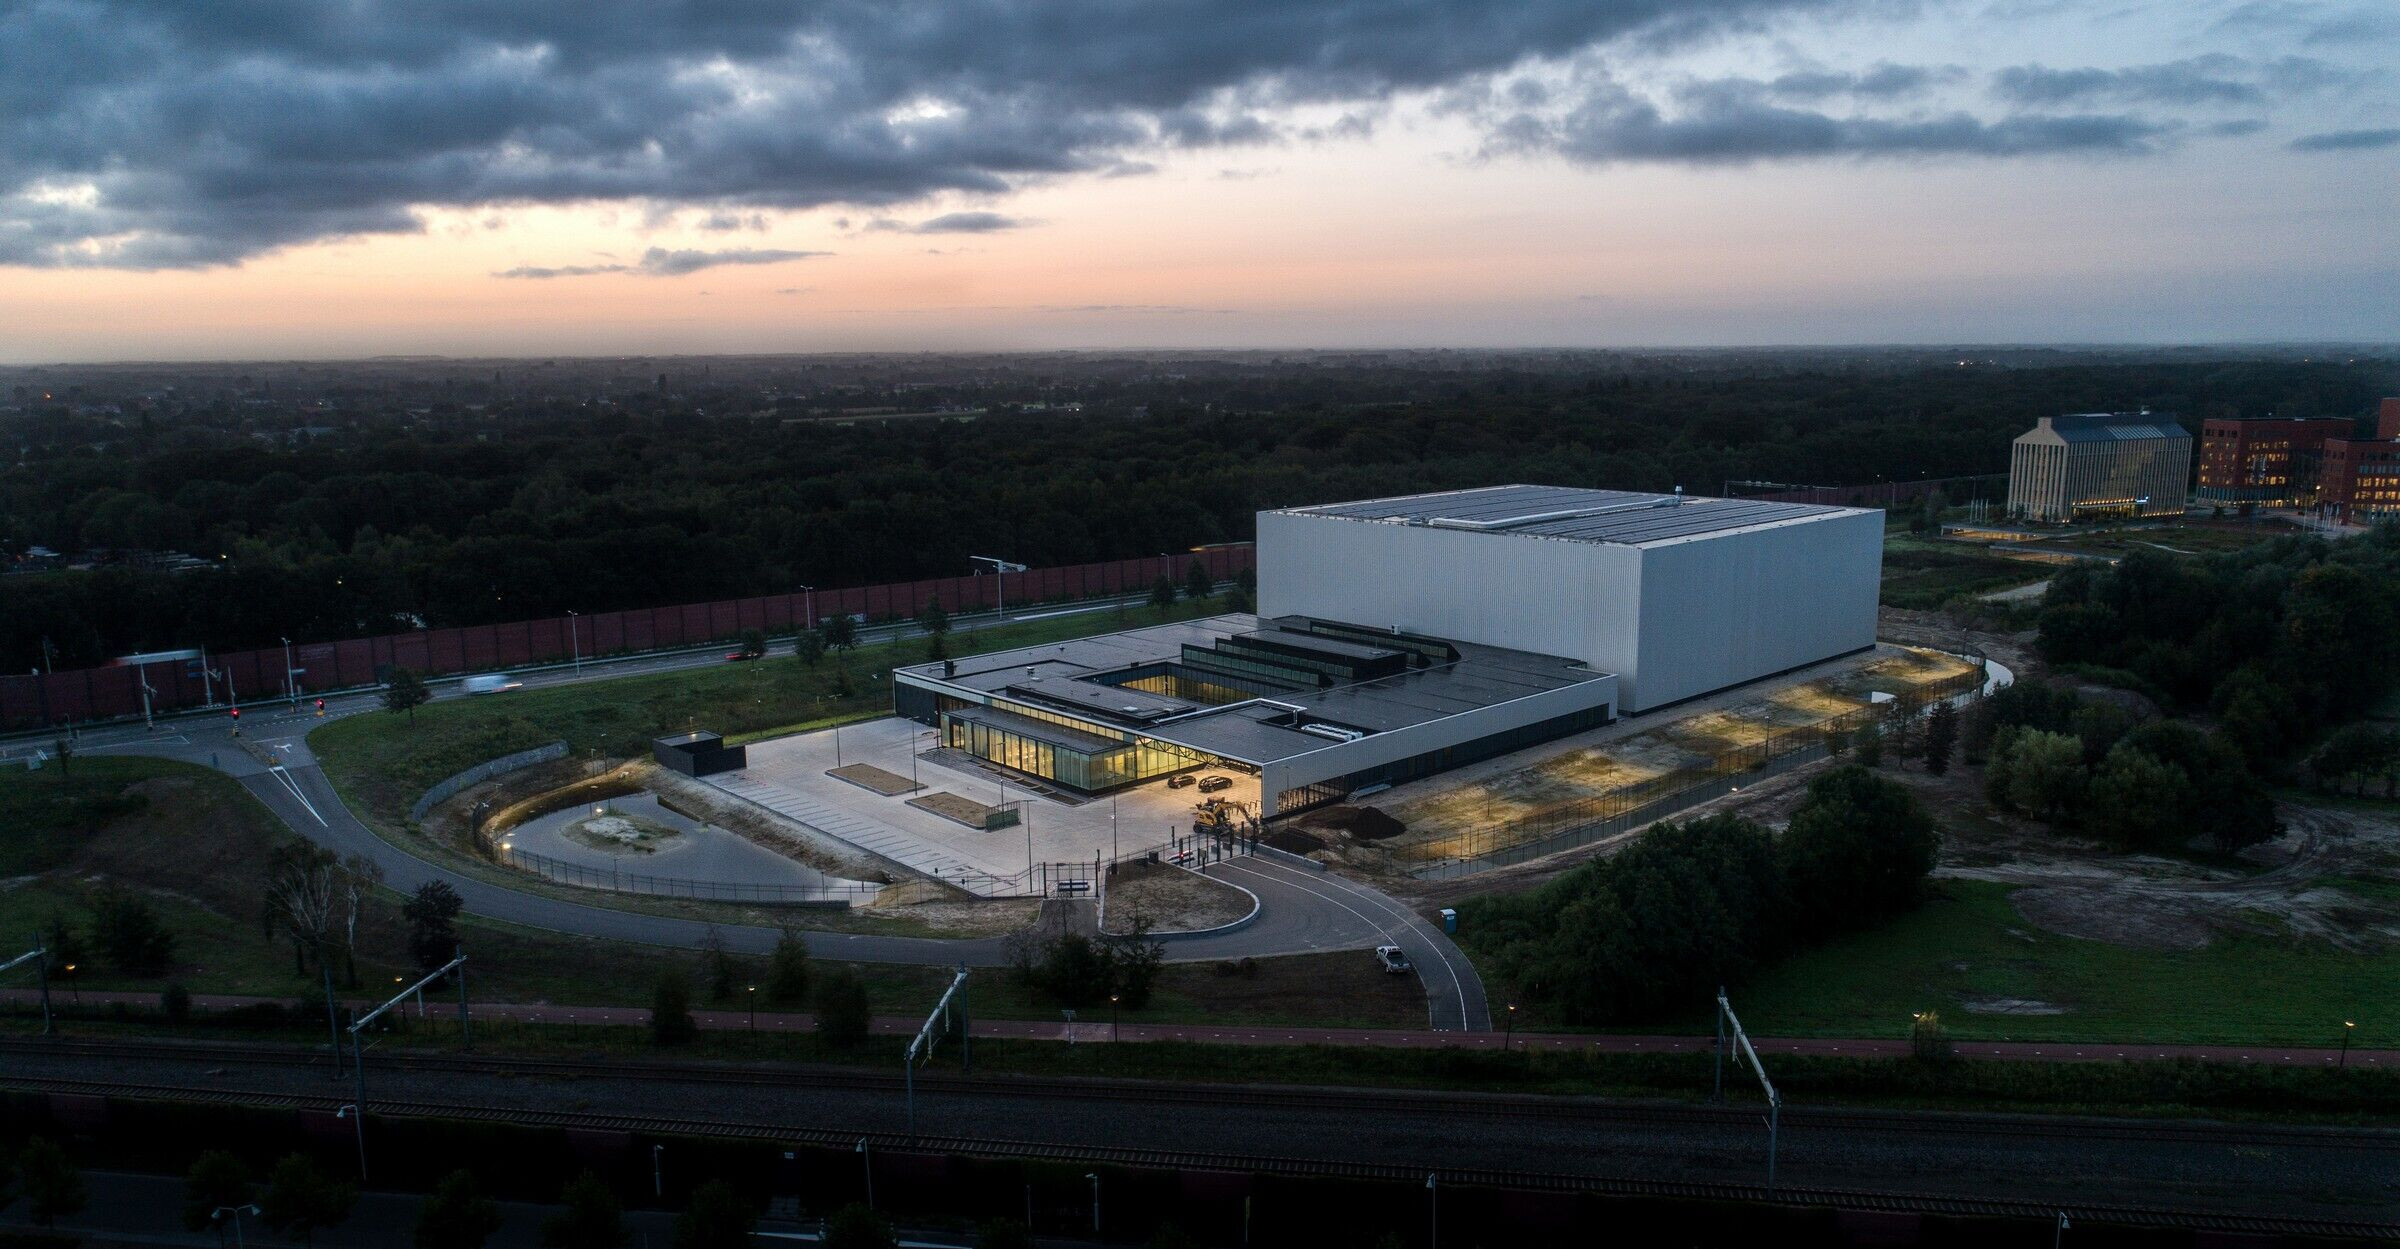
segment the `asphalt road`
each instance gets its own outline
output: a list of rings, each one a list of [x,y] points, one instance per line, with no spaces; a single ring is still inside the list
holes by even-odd
[[[2321,1216],[2354,1221],[2400,1222],[2400,1133],[2367,1129],[2255,1129],[2232,1125],[1899,1112],[1825,1112],[1787,1109],[1779,1139],[1778,1180],[1787,1185],[1949,1196],[2008,1195],[2067,1207],[2098,1203]],[[1106,1097],[1038,1096],[992,1083],[920,1092],[917,1129],[925,1133],[1065,1145],[1176,1149],[1427,1167],[1479,1167],[1624,1178],[1760,1182],[1764,1176],[1768,1140],[1757,1108],[1657,1111],[1584,1099],[1547,1098],[1530,1115],[1494,1098],[1489,1110],[1391,1092],[1351,1096],[1334,1105],[1292,1105],[1242,1097],[1149,1099],[1115,1085]],[[904,1132],[906,1107],[891,1091],[816,1084],[791,1088],[661,1080],[610,1081],[372,1068],[368,1098],[543,1111],[571,1102],[625,1113],[839,1131]],[[208,1066],[209,1060],[118,1059],[18,1053],[1,1079],[48,1076],[325,1094],[322,1070]]]

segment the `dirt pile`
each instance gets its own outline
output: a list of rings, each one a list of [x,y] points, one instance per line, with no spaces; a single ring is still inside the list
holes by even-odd
[[[1406,831],[1406,824],[1375,807],[1339,804],[1309,814],[1298,822],[1298,826],[1312,830],[1338,833],[1358,841],[1377,841],[1396,836]]]

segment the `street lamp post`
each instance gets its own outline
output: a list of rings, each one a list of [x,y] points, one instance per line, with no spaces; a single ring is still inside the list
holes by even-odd
[[[571,651],[574,673],[579,676],[580,672],[580,655],[578,621],[579,613],[569,609]]]
[[[359,1103],[354,1102],[337,1109],[337,1120],[347,1118],[353,1121],[359,1161],[359,1172],[361,1183],[365,1182],[368,1176],[366,1150],[363,1133],[363,1112]]]
[[[747,989],[748,1015],[748,1026],[750,1031],[756,1033],[756,985],[749,985]]]
[[[261,1208],[255,1204],[217,1207],[211,1214],[211,1222],[223,1221],[230,1215],[234,1228],[236,1249],[243,1249],[244,1241],[241,1219],[245,1213],[255,1217],[261,1213]]]
[[[292,662],[291,640],[287,637],[281,639],[283,645],[288,697],[292,706],[297,708],[296,670]]]
[[[2346,1069],[2346,1059],[2352,1033],[2355,1027],[2354,1021],[2345,1021],[2342,1036],[2340,1059],[2336,1066]]]
[[[1092,1190],[1093,1230],[1095,1236],[1100,1236],[1102,1227],[1101,1184],[1099,1176],[1095,1173],[1087,1173],[1085,1178],[1090,1182]]]
[[[857,1141],[855,1152],[861,1155],[864,1174],[867,1203],[870,1210],[874,1209],[875,1205],[871,1151],[868,1140],[862,1137]]]
[[[1516,1005],[1512,1003],[1507,1006],[1506,1025],[1506,1032],[1504,1038],[1504,1051],[1513,1049],[1513,1030],[1517,1009]]]
[[[663,1199],[663,1145],[654,1144],[652,1149],[654,1192],[654,1198]]]
[[[1429,1194],[1429,1249],[1438,1249],[1439,1224],[1438,1207],[1438,1172],[1428,1173],[1425,1186]]]
[[[813,586],[804,585],[799,587],[804,592],[804,610],[805,628],[812,629],[816,627],[816,620],[813,609]]]
[[[1112,993],[1109,998],[1111,1005],[1111,1038],[1113,1042],[1119,1039],[1119,995]]]

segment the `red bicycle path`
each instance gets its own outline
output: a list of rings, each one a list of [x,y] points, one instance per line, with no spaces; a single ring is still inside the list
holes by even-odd
[[[1708,1053],[1714,1048],[1711,1036],[1354,1029],[1242,1025],[1168,1024],[1112,1021],[1104,1011],[1084,1011],[1071,1021],[971,1019],[971,1036],[1080,1044],[1167,1041],[1239,1045],[1307,1045],[1619,1053]],[[2400,1069],[2400,1050],[2332,1047],[2250,1046],[1974,1040],[1953,1042],[1955,1056],[1972,1059],[2055,1062],[2174,1060],[2326,1067],[2354,1064],[2369,1069]],[[651,1013],[646,1008],[481,1002],[469,1004],[470,1020],[569,1025],[646,1027]],[[1883,1058],[1908,1056],[1912,1049],[1907,1039],[1753,1038],[1759,1053]],[[791,1033],[815,1030],[814,1015],[793,1012],[708,1009],[692,1012],[701,1029]],[[53,990],[53,1004],[157,1006],[158,995],[132,992]],[[293,999],[229,995],[193,995],[194,1010],[217,1011]],[[910,1036],[924,1024],[922,1018],[882,1016],[871,1021],[874,1033]],[[421,1005],[424,1016],[454,1018],[457,1004],[430,993]],[[0,990],[0,1000],[27,1006],[39,1000],[33,989]]]

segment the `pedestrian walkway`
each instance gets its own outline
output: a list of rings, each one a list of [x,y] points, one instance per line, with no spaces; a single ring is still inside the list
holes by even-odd
[[[1076,1043],[1172,1041],[1249,1046],[1306,1045],[1611,1053],[1708,1053],[1714,1045],[1710,1036],[1316,1028],[1263,1025],[1212,1025],[1112,1021],[1099,1011],[1086,1011],[1076,1021],[973,1019],[971,1036]],[[2188,1060],[2294,1066],[2356,1066],[2367,1069],[2400,1069],[2400,1049],[2015,1041],[1961,1041],[1952,1048],[1958,1058],[2050,1062]],[[472,1020],[561,1025],[647,1026],[650,1012],[645,1008],[475,1002],[468,1007]],[[1751,1038],[1759,1053],[1861,1058],[1903,1058],[1912,1052],[1908,1039]],[[704,1030],[791,1033],[814,1031],[814,1015],[794,1011],[694,1010],[694,1021]],[[124,992],[82,992],[81,1006],[155,1006],[156,995]],[[223,995],[194,995],[194,1010],[213,1011],[288,999]],[[873,1032],[913,1036],[923,1017],[883,1016],[872,1020]],[[422,1014],[434,1020],[455,1019],[456,1004],[437,997],[427,999]],[[0,1001],[23,1007],[38,1000],[33,989],[0,990]],[[53,993],[56,1004],[69,1005],[67,994]]]

